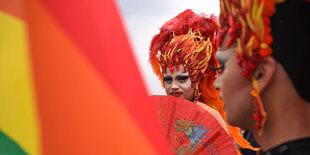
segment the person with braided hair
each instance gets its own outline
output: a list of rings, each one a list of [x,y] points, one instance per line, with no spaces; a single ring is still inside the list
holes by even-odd
[[[150,51],[150,62],[154,72],[162,82],[167,94],[173,96],[180,97],[196,103],[214,116],[222,127],[229,133],[240,147],[258,150],[258,148],[254,148],[244,139],[240,133],[240,128],[229,126],[225,119],[225,113],[223,109],[223,103],[219,97],[218,91],[214,89],[213,84],[219,71],[213,70],[219,65],[215,57],[216,47],[215,39],[218,28],[218,23],[217,19],[214,15],[208,16],[204,14],[196,14],[191,10],[188,9],[166,22],[160,29],[160,33],[154,36],[151,42]]]

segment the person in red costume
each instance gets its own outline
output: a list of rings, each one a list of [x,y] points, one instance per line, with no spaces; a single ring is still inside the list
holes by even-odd
[[[258,150],[257,148],[253,148],[242,136],[239,128],[227,125],[223,108],[223,103],[219,97],[218,91],[214,89],[213,84],[218,73],[218,72],[213,69],[218,65],[215,55],[216,49],[215,38],[218,28],[217,18],[213,15],[209,16],[202,14],[195,14],[192,10],[187,10],[166,22],[160,30],[160,33],[153,37],[150,48],[150,62],[154,72],[162,82],[167,94],[173,96],[183,98],[196,103],[214,116],[222,127],[232,136],[238,145],[244,148],[249,148],[254,150]]]

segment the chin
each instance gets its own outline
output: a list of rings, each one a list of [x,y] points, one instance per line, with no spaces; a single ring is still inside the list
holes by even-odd
[[[227,115],[226,116],[226,117],[228,124],[232,126],[236,126],[243,129],[250,129],[250,127],[251,123],[246,120],[236,118],[232,118]]]
[[[236,122],[236,121],[232,120],[234,119],[229,119],[231,118],[227,116],[229,115],[226,115],[227,123],[232,126],[238,126]]]
[[[226,117],[227,123],[231,125],[232,126],[240,126],[240,124],[239,121],[241,121],[236,118],[229,115],[227,111],[226,113]]]

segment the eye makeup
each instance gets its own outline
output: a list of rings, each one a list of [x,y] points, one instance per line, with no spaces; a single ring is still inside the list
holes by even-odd
[[[186,81],[189,77],[189,75],[178,75],[176,78],[176,80],[181,81]]]
[[[220,73],[224,73],[223,72],[225,68],[225,63],[233,56],[234,56],[235,51],[234,53],[235,46],[232,46],[224,50],[219,51],[216,53],[216,57],[220,65],[220,67],[216,68],[213,69],[216,70],[220,70]]]
[[[189,78],[189,75],[184,75],[180,74],[182,75],[178,75],[175,77],[175,81],[177,81],[181,83],[182,83],[186,82]],[[174,79],[170,76],[168,75],[163,77],[163,81],[167,84],[170,84]]]
[[[172,77],[170,76],[164,76],[163,79],[165,81],[172,81]]]
[[[225,62],[220,62],[220,66],[219,69],[220,71],[218,72],[222,73],[223,73],[223,72],[225,68]]]

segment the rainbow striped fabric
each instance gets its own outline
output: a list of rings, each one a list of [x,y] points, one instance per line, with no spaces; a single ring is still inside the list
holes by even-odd
[[[148,97],[126,36],[116,3],[112,0],[0,0],[0,7],[0,154],[29,154],[33,155],[42,154],[58,155],[81,154],[93,155],[98,154],[170,154],[168,146],[157,119],[156,113]]]

